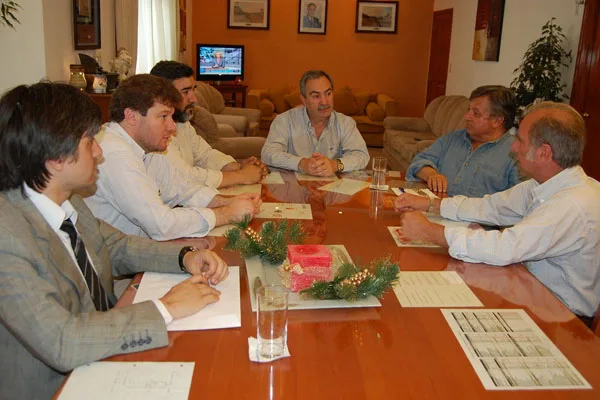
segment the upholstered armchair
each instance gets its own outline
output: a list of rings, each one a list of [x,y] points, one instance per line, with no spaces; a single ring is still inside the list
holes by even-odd
[[[430,146],[438,137],[458,129],[465,128],[464,116],[469,108],[469,100],[463,96],[451,95],[449,96],[441,96],[433,100],[426,108],[423,118],[399,117],[388,117],[384,119],[383,154],[388,158],[391,169],[406,171],[415,155]]]
[[[255,109],[243,108],[226,107],[223,96],[218,90],[207,84],[202,82],[197,82],[196,94],[198,99],[198,105],[212,113],[215,119],[217,124],[225,124],[231,126],[235,131],[237,136],[255,136],[257,132],[260,118],[260,111]]]

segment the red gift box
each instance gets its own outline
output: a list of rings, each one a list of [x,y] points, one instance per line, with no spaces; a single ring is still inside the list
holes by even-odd
[[[332,264],[332,256],[328,247],[324,245],[312,244],[307,245],[288,245],[287,249],[288,257],[290,264],[298,263],[302,268],[311,267],[325,267],[330,268]]]

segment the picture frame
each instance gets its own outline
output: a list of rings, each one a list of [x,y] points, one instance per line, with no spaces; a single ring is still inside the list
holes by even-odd
[[[476,15],[472,59],[476,61],[498,61],[499,59],[501,37],[505,4],[505,0],[479,0]]]
[[[326,0],[299,0],[298,27],[298,34],[326,34],[328,1]]]
[[[227,25],[228,29],[247,29],[268,30],[270,22],[270,0],[228,0],[228,21]]]
[[[74,50],[101,49],[100,7],[100,0],[73,0],[73,21],[74,43]]]
[[[398,1],[367,1],[357,0],[356,15],[356,23],[355,32],[360,33],[376,33],[397,34],[398,8]]]

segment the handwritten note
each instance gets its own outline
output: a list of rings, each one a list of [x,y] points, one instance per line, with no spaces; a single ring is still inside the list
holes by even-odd
[[[61,393],[58,400],[78,400],[82,399],[91,400],[187,400],[189,395],[194,367],[194,362],[95,362],[77,368],[72,372]]]

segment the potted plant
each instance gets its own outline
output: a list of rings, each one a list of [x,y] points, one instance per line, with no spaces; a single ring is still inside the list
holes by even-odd
[[[515,92],[517,104],[521,112],[527,107],[533,103],[545,100],[559,101],[570,98],[562,91],[566,86],[561,79],[563,69],[569,65],[572,60],[571,50],[567,51],[563,46],[566,39],[560,26],[555,23],[555,16],[542,26],[542,36],[530,44],[519,67],[512,72],[518,74],[511,83],[511,87]]]
[[[20,23],[20,21],[16,18],[15,13],[20,6],[14,1],[10,1],[0,0],[0,25],[5,25],[10,27],[14,29],[14,23]]]

